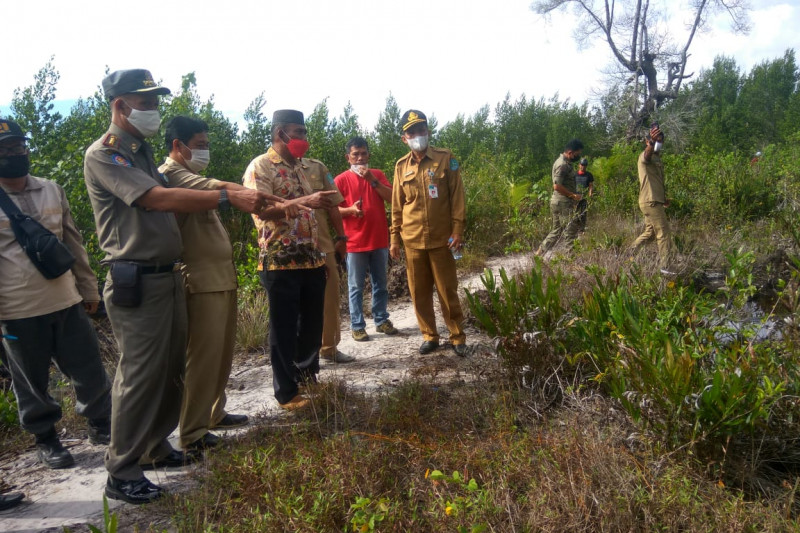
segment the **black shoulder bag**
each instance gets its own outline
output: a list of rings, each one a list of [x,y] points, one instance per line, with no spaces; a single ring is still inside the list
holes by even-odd
[[[50,279],[58,278],[69,270],[75,262],[75,258],[67,246],[62,243],[56,235],[28,215],[23,214],[1,187],[0,189],[0,206],[9,218],[13,232],[17,240],[33,263],[45,278]]]

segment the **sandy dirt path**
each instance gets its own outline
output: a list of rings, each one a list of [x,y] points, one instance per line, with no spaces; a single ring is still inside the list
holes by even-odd
[[[71,450],[76,462],[75,467],[62,470],[51,470],[39,464],[33,446],[17,457],[0,457],[0,477],[26,495],[25,503],[13,509],[0,512],[0,532],[62,532],[65,525],[75,532],[88,531],[87,523],[102,528],[103,501],[102,496],[107,476],[103,463],[104,446],[91,446],[86,440],[65,438],[61,441]],[[355,342],[349,332],[349,316],[342,316],[342,339],[339,350],[357,357],[356,362],[336,365],[322,360],[321,380],[343,380],[355,390],[376,391],[398,384],[413,374],[414,369],[430,364],[433,357],[455,370],[479,363],[476,354],[490,351],[488,339],[473,328],[467,328],[468,342],[473,353],[466,359],[457,357],[447,344],[429,356],[420,356],[417,351],[422,340],[410,300],[390,301],[389,309],[393,323],[401,333],[391,337],[375,332],[374,325],[369,320],[367,330],[371,339],[367,342]],[[233,368],[227,390],[229,412],[246,414],[270,420],[282,412],[272,394],[272,375],[267,356],[257,355],[245,359]],[[170,491],[186,490],[185,471],[179,468],[146,473],[152,481]],[[490,260],[486,266],[497,272],[501,267],[511,272],[530,266],[530,256],[508,256]],[[146,516],[146,507],[136,507],[109,499],[110,507],[122,516],[121,523],[134,524],[137,516]],[[481,287],[478,274],[460,277],[460,289]],[[441,322],[441,315],[437,307],[437,318],[442,339],[447,339],[447,333]],[[172,435],[173,446],[177,444],[177,435]],[[120,531],[133,530],[121,527]],[[146,519],[139,523],[148,524]]]

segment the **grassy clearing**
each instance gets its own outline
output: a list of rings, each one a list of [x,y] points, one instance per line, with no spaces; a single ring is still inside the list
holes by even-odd
[[[618,217],[595,218],[573,253],[557,255],[526,288],[518,284],[516,295],[503,294],[494,304],[508,303],[505,325],[489,334],[497,338],[500,357],[476,353],[473,373],[456,382],[425,374],[376,397],[349,390],[345,383],[321,383],[313,408],[293,418],[270,421],[209,458],[196,492],[174,496],[161,507],[181,531],[795,531],[798,452],[793,438],[797,409],[789,390],[764,396],[763,375],[791,377],[795,337],[790,327],[780,344],[755,345],[747,341],[748,330],[726,351],[702,335],[687,335],[691,330],[717,331],[690,312],[715,312],[728,317],[764,287],[784,287],[772,293],[783,314],[796,312],[797,283],[787,259],[769,262],[777,247],[791,247],[792,241],[761,221],[735,230],[699,223],[675,229],[681,237],[681,274],[676,280],[656,276],[654,249],[632,255],[626,248],[637,231]],[[615,320],[613,314],[588,320],[579,316],[593,299],[622,302],[627,295],[642,303],[631,316],[646,324],[673,323],[682,350],[698,349],[691,366],[705,372],[681,383],[658,349],[666,345],[656,326],[638,334],[600,327]],[[698,408],[680,410],[680,401],[706,386],[705,377],[723,369],[726,380],[737,374],[737,363],[741,389],[718,388],[730,404],[698,401]],[[639,382],[637,401],[624,401],[634,376],[646,375],[631,364],[651,352],[650,374],[666,368],[668,374]],[[761,397],[763,409],[753,418],[751,408],[714,412],[719,405],[734,407]],[[598,376],[613,368],[629,388],[617,390]],[[709,286],[703,276],[722,272],[721,291]],[[533,307],[520,306],[521,292],[529,295]],[[626,350],[640,355],[618,366]],[[475,297],[487,305],[492,299],[488,291]],[[669,314],[670,306],[690,313]],[[634,339],[625,345],[619,335]]]
[[[603,397],[574,397],[540,423],[527,408],[523,392],[498,386],[495,379],[459,385],[405,383],[392,393],[373,398],[348,392],[342,384],[322,386],[316,407],[291,425],[277,423],[256,429],[235,445],[210,457],[200,490],[174,498],[166,505],[180,531],[675,531],[783,531],[796,525],[783,515],[789,496],[769,502],[751,502],[698,474],[703,469],[685,454],[662,455]]]
[[[292,417],[265,420],[246,435],[209,454],[203,469],[195,472],[194,489],[170,496],[166,501],[121,516],[122,528],[160,531],[168,521],[178,531],[763,531],[798,531],[796,498],[800,457],[796,443],[797,398],[788,388],[766,397],[760,377],[771,371],[792,387],[798,328],[788,327],[780,344],[752,345],[745,330],[728,353],[695,331],[710,331],[720,323],[702,320],[702,312],[728,317],[753,297],[767,291],[780,316],[797,316],[800,286],[791,273],[792,239],[769,222],[757,221],[735,229],[701,222],[674,225],[681,254],[678,278],[657,277],[654,248],[632,255],[627,248],[638,230],[621,216],[591,217],[587,232],[571,253],[558,254],[512,296],[501,294],[494,304],[488,290],[475,295],[495,316],[506,303],[505,323],[494,332],[499,354],[475,353],[471,370],[453,380],[436,371],[422,372],[389,392],[367,396],[341,382],[323,382],[317,388],[313,407]],[[714,402],[689,410],[681,400],[707,387],[703,373],[681,382],[675,366],[663,365],[659,324],[670,324],[677,355],[696,348],[689,367],[711,373],[736,361],[745,380],[758,385],[744,390],[746,401],[761,397],[768,401],[755,419],[730,411],[725,426],[714,425]],[[629,315],[599,314],[589,321],[583,312],[614,309],[589,306],[590,302],[629,302],[641,331],[631,334]],[[241,307],[252,317],[251,329],[263,335],[265,309]],[[634,366],[651,354],[650,380]],[[709,281],[712,272],[723,276],[715,288]],[[736,394],[721,396],[737,407]],[[723,377],[736,376],[735,365]],[[531,306],[520,303],[523,292]]]

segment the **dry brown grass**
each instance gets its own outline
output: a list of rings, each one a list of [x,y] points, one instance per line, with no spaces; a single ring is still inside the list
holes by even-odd
[[[487,526],[489,531],[595,532],[600,531],[785,531],[796,526],[782,515],[787,494],[770,501],[749,502],[702,475],[702,467],[686,456],[661,454],[607,399],[594,395],[568,398],[567,405],[551,412],[541,423],[530,419],[524,393],[481,381],[469,384],[410,382],[376,398],[349,391],[343,383],[321,384],[315,406],[287,425],[285,419],[268,421],[235,444],[211,456],[198,491],[175,497],[168,506],[180,530],[271,531],[350,531],[354,512],[350,508],[359,498],[386,499],[388,512],[375,531],[456,531],[458,527]],[[472,494],[459,484],[433,481],[425,475],[435,469],[475,479],[480,491]],[[447,505],[460,499],[463,505],[448,515]]]

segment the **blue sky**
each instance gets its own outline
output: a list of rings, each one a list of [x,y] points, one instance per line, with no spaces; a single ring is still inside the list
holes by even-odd
[[[571,38],[576,19],[560,12],[546,21],[530,10],[530,0],[498,0],[494,2],[463,0],[427,0],[423,3],[386,0],[305,0],[301,1],[247,0],[185,2],[146,0],[126,4],[97,1],[29,0],[22,2],[4,2],[4,42],[18,44],[6,53],[0,87],[0,110],[6,110],[15,88],[32,84],[34,74],[54,55],[54,64],[61,75],[57,98],[68,102],[95,92],[106,69],[147,68],[173,90],[179,89],[181,76],[194,70],[201,98],[214,97],[215,107],[236,120],[253,99],[264,91],[268,116],[276,108],[293,107],[310,114],[314,106],[327,97],[331,116],[338,116],[349,100],[364,127],[372,129],[391,91],[401,108],[415,107],[436,116],[442,124],[461,114],[471,115],[486,103],[493,107],[509,93],[515,99],[522,94],[537,98],[555,95],[581,103],[592,96],[592,89],[602,85],[602,71],[611,58],[604,42],[578,52]],[[748,36],[731,35],[723,15],[710,20],[712,32],[695,39],[688,70],[698,72],[720,54],[733,56],[745,72],[758,62],[780,56],[787,48],[796,46],[796,28],[800,26],[799,0],[751,0],[753,29]],[[682,31],[688,15],[673,2],[672,31]]]

